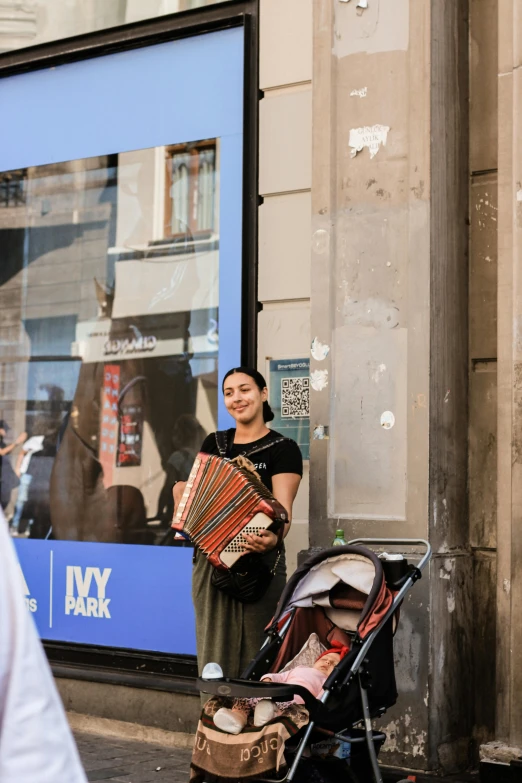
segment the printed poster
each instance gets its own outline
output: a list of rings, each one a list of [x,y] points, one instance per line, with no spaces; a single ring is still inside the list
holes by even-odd
[[[120,369],[118,365],[105,364],[104,369],[104,385],[102,393],[102,416],[100,438],[100,462],[103,468],[103,481],[105,488],[112,486],[118,436],[118,405],[120,381]]]
[[[270,359],[269,364],[269,390],[270,404],[275,416],[271,426],[283,435],[296,441],[300,448],[304,460],[309,460],[310,444],[310,383],[309,379],[310,367],[310,359]]]

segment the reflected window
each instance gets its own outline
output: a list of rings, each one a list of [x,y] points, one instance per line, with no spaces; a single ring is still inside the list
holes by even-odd
[[[22,170],[0,174],[0,206],[5,208],[18,206],[25,204],[25,172]]]
[[[194,237],[213,233],[215,226],[215,186],[216,164],[216,141],[212,140],[191,145],[177,145],[166,149],[166,206],[165,237],[171,237],[190,235]]]
[[[219,331],[219,200],[216,195],[219,139],[123,152],[0,173],[2,207],[6,207],[0,225],[0,300],[3,306],[0,327],[0,413],[7,439],[27,431],[29,444],[39,444],[25,461],[26,475],[23,484],[4,482],[1,499],[16,536],[111,543],[160,544],[168,531],[173,514],[172,485],[185,478],[206,434],[217,428]],[[4,459],[17,470],[22,447]]]

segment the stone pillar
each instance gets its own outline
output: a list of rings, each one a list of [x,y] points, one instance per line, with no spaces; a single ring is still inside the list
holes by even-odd
[[[469,495],[470,541],[473,554],[473,675],[469,685],[474,695],[474,740],[477,746],[493,738],[495,731],[495,710],[491,708],[496,699],[495,668],[491,653],[496,647],[496,595],[497,427],[497,157],[498,9],[498,0],[473,0],[470,6],[470,234],[469,347]]]
[[[310,545],[328,545],[339,526],[348,537],[429,537],[435,551],[430,573],[414,590],[403,612],[396,648],[400,700],[383,720],[389,739],[382,756],[383,763],[420,769],[456,770],[468,765],[472,715],[470,690],[472,565],[467,514],[467,320],[468,266],[467,262],[468,150],[467,105],[468,53],[467,1],[449,0],[369,0],[366,9],[354,0],[316,0],[314,24],[311,335],[330,350],[312,350],[311,428],[315,431],[311,449]]]
[[[522,267],[521,262],[522,240],[522,119],[520,113],[522,105],[522,19],[518,0],[501,0],[498,4],[499,13],[498,176],[498,478],[497,535],[498,562],[497,575],[497,668],[496,739],[522,749],[522,621],[522,376]]]

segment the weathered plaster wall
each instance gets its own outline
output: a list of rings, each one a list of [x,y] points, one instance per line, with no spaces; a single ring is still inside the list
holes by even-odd
[[[312,442],[311,545],[328,544],[336,527],[343,527],[347,536],[425,537],[428,533],[429,301],[430,287],[429,192],[429,3],[404,0],[394,4],[394,13],[386,2],[370,2],[366,10],[335,0],[318,0],[314,6],[314,59],[312,233],[312,336],[332,347],[326,359],[312,362],[312,373],[327,373],[328,385],[321,391],[312,391],[312,426],[329,425],[330,438]],[[398,704],[382,720],[389,737],[382,754],[384,763],[426,769],[429,764],[428,686],[429,664],[429,582],[421,582],[406,603],[396,641],[397,675],[400,695]],[[372,127],[359,135],[372,145],[352,154],[353,129]]]
[[[345,0],[318,0],[314,5],[312,248],[312,336],[331,346],[327,358],[312,361],[312,378],[321,381],[312,393],[312,426],[329,426],[329,438],[312,441],[310,507],[311,545],[325,545],[339,526],[350,536],[429,537],[435,549],[430,578],[420,583],[407,602],[395,644],[400,703],[384,717],[390,738],[382,752],[385,762],[414,768],[454,770],[467,765],[473,713],[468,677],[472,662],[472,562],[467,508],[468,314],[467,204],[468,183],[467,65],[468,27],[467,2],[399,0],[392,5],[384,0],[370,0],[367,10]]]

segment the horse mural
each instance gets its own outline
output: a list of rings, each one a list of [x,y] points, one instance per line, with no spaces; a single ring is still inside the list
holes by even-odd
[[[112,345],[143,345],[143,334],[135,319],[110,319],[108,345],[109,356],[103,361],[83,361],[69,416],[63,430],[50,481],[50,507],[53,537],[65,540],[145,544],[154,543],[155,534],[147,524],[147,511],[142,489],[134,482],[122,483],[123,469],[119,471],[118,481],[113,480],[113,467],[120,460],[129,456],[117,453],[122,444],[119,437],[127,409],[139,411],[143,425],[149,427],[164,470],[171,452],[170,434],[180,413],[194,413],[195,393],[188,355],[172,357],[146,358],[140,354],[123,359],[109,355]],[[187,345],[190,314],[173,314],[169,319],[169,329],[184,337],[183,343]],[[95,282],[100,308],[100,320],[111,316],[114,292],[104,290]],[[109,397],[106,376],[112,374],[117,377],[117,384],[111,387]],[[103,449],[107,447],[107,432],[112,438],[112,449],[108,455]],[[145,481],[147,468],[146,464],[142,469]],[[113,405],[106,407],[109,398]]]

